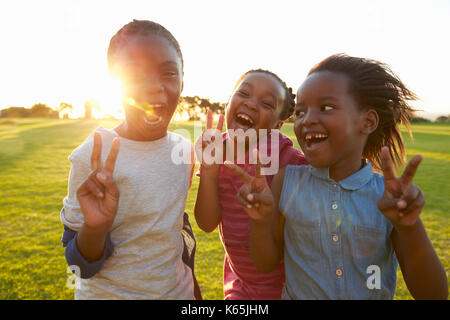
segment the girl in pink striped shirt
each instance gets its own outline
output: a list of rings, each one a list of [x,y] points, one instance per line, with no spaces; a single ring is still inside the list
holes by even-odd
[[[195,217],[198,225],[204,232],[211,232],[218,226],[221,240],[225,250],[225,255],[223,279],[225,299],[239,300],[256,299],[280,299],[284,280],[284,265],[283,260],[276,269],[269,273],[261,273],[254,266],[250,256],[249,245],[249,217],[236,199],[236,195],[243,183],[241,179],[224,166],[222,161],[208,162],[203,157],[199,172],[200,180],[195,208]],[[307,163],[301,151],[294,148],[291,140],[283,134],[272,130],[281,128],[283,121],[290,117],[294,108],[294,96],[291,89],[276,75],[269,71],[259,69],[246,72],[238,81],[226,107],[226,116],[227,132],[221,133],[224,120],[222,115],[219,119],[215,136],[222,139],[223,153],[219,156],[222,160],[229,159],[230,153],[229,145],[234,146],[232,161],[253,176],[254,168],[248,152],[255,147],[248,137],[240,142],[236,137],[235,130],[242,129],[241,133],[248,133],[253,130],[258,133],[262,128],[268,131],[267,137],[263,139],[257,138],[255,142],[258,149],[264,149],[272,161],[278,153],[278,168],[282,168],[289,164],[299,165]],[[216,143],[213,138],[205,138],[205,132],[196,144],[196,154],[203,153],[211,143]],[[239,161],[238,143],[244,144],[245,156]],[[206,127],[207,131],[212,128],[212,115],[209,110]],[[266,176],[269,187],[276,171]],[[278,144],[273,144],[274,139],[278,140]]]

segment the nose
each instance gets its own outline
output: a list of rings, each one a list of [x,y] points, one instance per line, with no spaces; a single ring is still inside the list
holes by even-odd
[[[160,80],[158,79],[150,79],[143,84],[142,83],[141,88],[142,92],[148,94],[152,94],[159,93],[163,91],[163,86]]]
[[[304,116],[302,117],[301,122],[304,126],[306,126],[318,123],[318,118],[317,114],[314,110],[313,108],[308,108]]]
[[[252,99],[247,99],[244,104],[250,109],[255,110],[257,110],[257,102],[256,102]]]

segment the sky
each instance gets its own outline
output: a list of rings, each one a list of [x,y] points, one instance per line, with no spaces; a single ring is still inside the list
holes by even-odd
[[[395,73],[422,99],[414,105],[425,112],[424,116],[433,118],[439,114],[450,114],[450,103],[447,98],[450,70],[450,0],[408,1],[373,1],[279,0],[275,1],[229,0],[225,1],[205,0],[176,1],[169,0],[125,1],[13,1],[1,0],[0,8],[0,109],[15,106],[30,107],[38,101],[56,107],[63,101],[75,106],[75,116],[82,114],[84,101],[91,99],[98,100],[104,112],[116,115],[121,108],[120,91],[117,81],[110,76],[107,68],[106,53],[110,39],[119,28],[133,19],[146,19],[155,21],[166,27],[179,41],[184,57],[184,95],[208,98],[212,101],[226,102],[238,78],[249,69],[262,68],[276,72],[295,92],[301,84],[310,68],[331,54],[342,53],[375,59],[389,64]]]

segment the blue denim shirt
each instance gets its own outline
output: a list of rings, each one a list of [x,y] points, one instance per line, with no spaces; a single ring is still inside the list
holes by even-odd
[[[329,168],[314,168],[310,166],[287,166],[279,207],[286,220],[284,228],[286,281],[283,291],[283,299],[392,299],[395,293],[397,269],[398,264],[390,236],[393,229],[391,222],[378,210],[377,203],[384,191],[384,177],[373,172],[369,162],[362,169],[337,183],[329,177]],[[378,268],[378,274],[373,268]]]

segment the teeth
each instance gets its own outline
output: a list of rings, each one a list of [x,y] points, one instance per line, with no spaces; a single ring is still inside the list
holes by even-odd
[[[306,140],[310,140],[314,138],[317,139],[323,138],[327,138],[328,136],[326,134],[316,133],[307,133],[305,137]]]
[[[144,118],[144,122],[150,125],[154,125],[160,123],[162,119],[163,118],[159,116],[157,119],[152,121],[148,119],[145,116]]]
[[[253,124],[252,118],[251,120],[247,115],[243,114],[237,114],[237,118],[238,117],[242,118],[246,120],[252,124]]]

